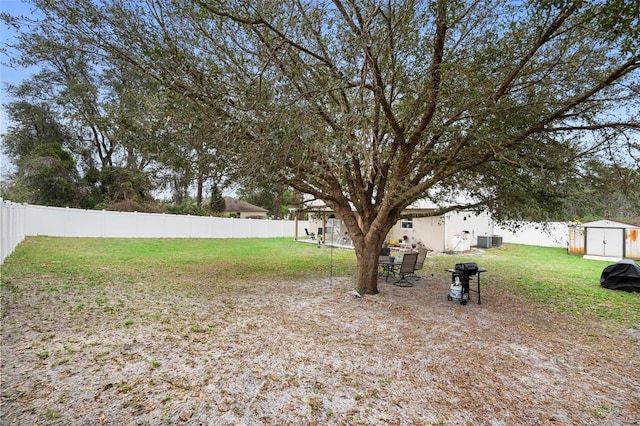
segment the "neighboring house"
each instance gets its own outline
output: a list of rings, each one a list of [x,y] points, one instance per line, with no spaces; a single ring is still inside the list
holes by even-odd
[[[570,226],[569,231],[569,245],[568,250],[570,254],[580,254],[586,257],[607,258],[618,260],[623,258],[640,259],[640,227],[629,224],[607,220],[601,220],[592,222],[582,223]]]
[[[267,217],[268,210],[251,204],[235,198],[229,197],[224,197],[225,203],[225,208],[223,212],[226,215],[234,215],[239,218],[251,218],[266,219]]]
[[[490,240],[493,233],[494,226],[489,214],[465,211],[451,212],[444,215],[432,217],[424,217],[429,213],[438,210],[436,205],[423,201],[418,201],[407,208],[404,213],[405,218],[398,221],[387,236],[387,242],[392,245],[397,245],[406,238],[406,245],[417,245],[421,244],[432,250],[440,252],[469,250],[471,246],[476,246],[479,240],[485,238]],[[317,235],[323,235],[323,239],[327,242],[340,238],[346,231],[346,227],[333,211],[322,203],[316,203],[310,208],[309,231]]]

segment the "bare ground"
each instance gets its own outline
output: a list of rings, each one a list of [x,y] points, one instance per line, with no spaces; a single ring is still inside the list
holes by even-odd
[[[165,424],[206,425],[334,425],[353,424],[382,425],[640,425],[640,343],[638,337],[595,320],[577,322],[568,316],[549,313],[534,305],[492,288],[488,274],[481,304],[447,301],[448,276],[423,278],[413,288],[399,288],[380,280],[380,295],[355,298],[348,277],[300,282],[262,282],[231,291],[205,295],[192,291],[146,291],[145,283],[131,283],[123,295],[121,286],[93,291],[90,285],[77,293],[71,284],[51,281],[27,292],[16,282],[2,296],[1,423],[25,425],[161,425]]]

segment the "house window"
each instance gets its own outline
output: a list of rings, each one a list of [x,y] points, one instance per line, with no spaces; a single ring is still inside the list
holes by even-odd
[[[405,218],[401,220],[401,228],[404,229],[413,229],[413,218]]]

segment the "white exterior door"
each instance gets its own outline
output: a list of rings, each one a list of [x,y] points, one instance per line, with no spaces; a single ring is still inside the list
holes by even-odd
[[[624,229],[606,228],[588,228],[586,231],[586,250],[585,254],[594,256],[613,257],[623,257],[624,239]]]

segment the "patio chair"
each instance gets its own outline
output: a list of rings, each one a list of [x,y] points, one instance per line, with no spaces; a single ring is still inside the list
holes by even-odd
[[[340,245],[353,246],[352,241],[347,232],[346,232],[338,239],[337,244]]]
[[[414,271],[410,274],[410,278],[420,279],[421,277],[420,276],[416,274],[416,272],[422,269],[427,255],[427,248],[425,247],[420,247],[422,248],[418,249],[418,254],[416,264],[414,268]]]
[[[414,273],[418,255],[418,253],[413,252],[411,253],[407,253],[403,255],[402,262],[398,271],[397,272],[400,277],[401,278],[392,284],[403,287],[410,287],[414,284],[409,280],[409,276]]]
[[[307,239],[315,240],[315,236],[314,233],[309,233],[308,229],[306,228],[305,227],[305,232],[307,236]]]
[[[379,275],[384,275],[386,280],[392,273],[395,277],[395,272],[394,257],[391,256],[391,249],[388,247],[382,247],[379,253],[379,262],[378,260],[379,268]]]

